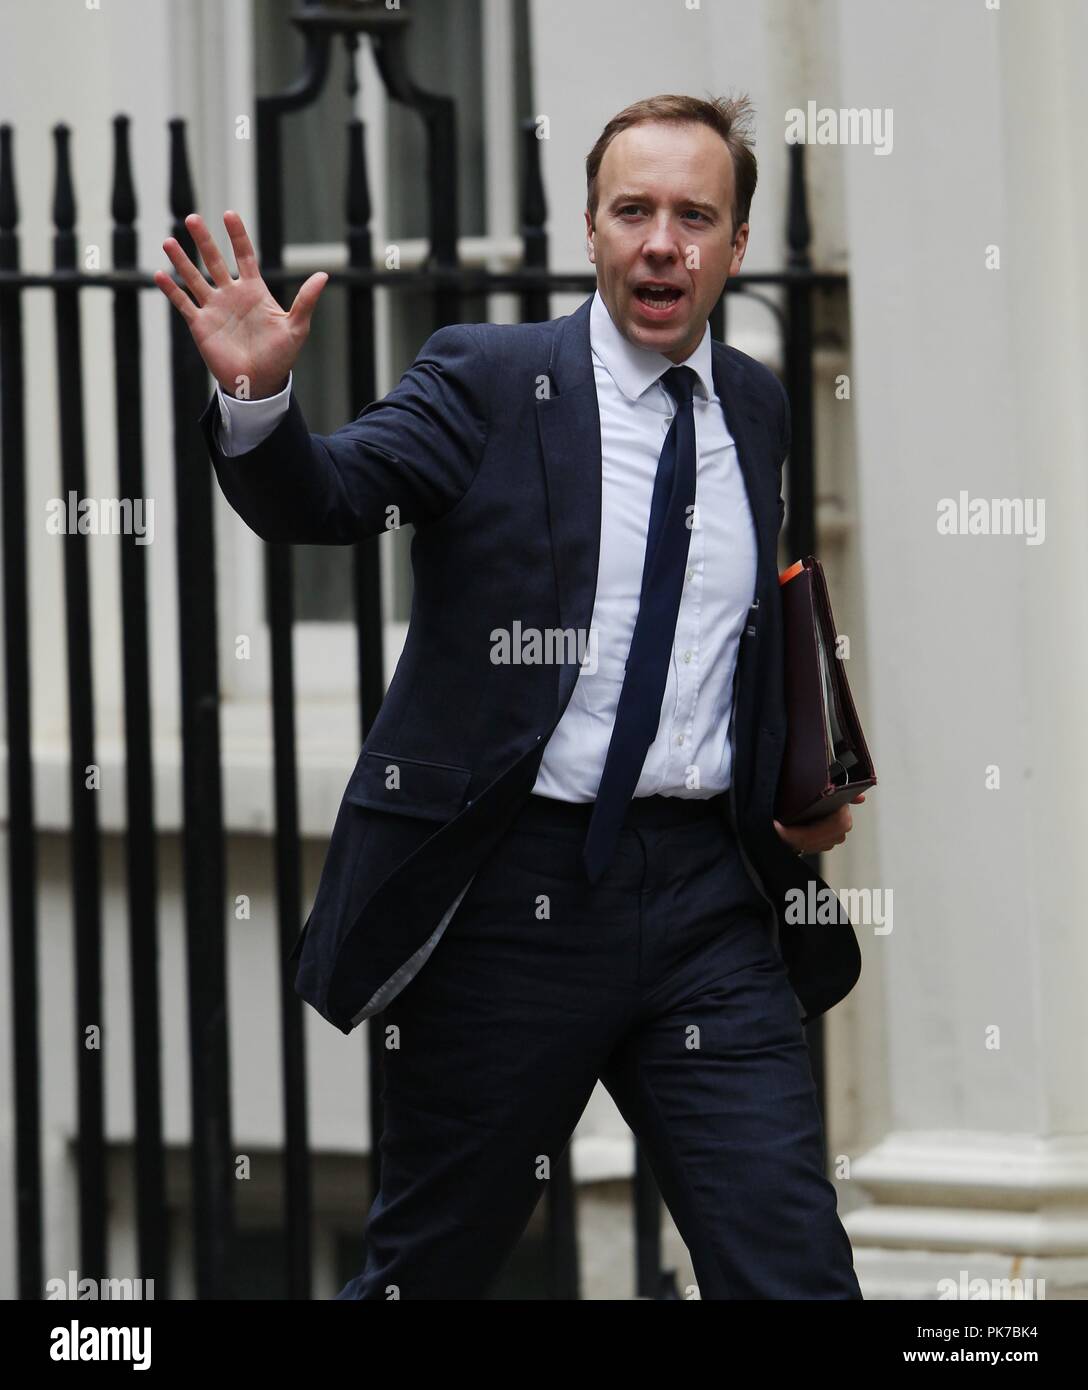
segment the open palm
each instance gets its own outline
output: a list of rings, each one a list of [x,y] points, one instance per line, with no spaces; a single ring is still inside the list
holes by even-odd
[[[156,271],[154,281],[181,314],[206,365],[225,392],[257,400],[281,391],[309,333],[313,310],[329,276],[317,271],[302,284],[288,312],[278,304],[260,275],[254,249],[239,214],[228,210],[222,217],[234,251],[239,273],[235,280],[200,214],[192,213],[184,220],[213,282],[210,286],[175,238],[167,238],[162,245],[192,297],[164,270]]]

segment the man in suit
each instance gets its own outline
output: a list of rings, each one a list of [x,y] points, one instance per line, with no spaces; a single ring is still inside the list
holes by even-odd
[[[163,245],[193,299],[164,271],[155,279],[184,317],[218,387],[201,421],[221,490],[245,522],[266,541],[343,545],[411,521],[414,603],[403,654],[344,793],[313,906],[294,951],[297,992],[345,1034],[379,1011],[387,1020],[381,1186],[365,1227],[366,1266],[337,1298],[482,1298],[518,1239],[599,1078],[640,1140],[688,1249],[702,1298],[861,1298],[833,1189],[823,1173],[823,1136],[803,1024],[841,1000],[860,974],[858,944],[844,912],[833,924],[796,922],[785,897],[815,877],[799,856],[843,842],[850,808],[800,828],[778,825],[772,809],[786,731],[776,541],[783,517],[780,474],[789,443],[788,401],[775,375],[752,359],[709,338],[708,315],[743,259],[756,176],[747,102],[660,96],[627,108],[608,123],[587,159],[587,246],[599,287],[571,316],[529,325],[450,325],[432,335],[393,391],[330,436],[309,433],[290,382],[325,276],[311,275],[286,313],[266,290],[241,218],[223,215],[240,271],[235,281],[201,218],[186,219],[213,282],[209,285],[172,238]]]

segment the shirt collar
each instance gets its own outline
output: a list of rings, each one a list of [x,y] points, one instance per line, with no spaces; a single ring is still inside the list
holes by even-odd
[[[594,294],[590,312],[590,337],[591,353],[601,362],[621,392],[632,400],[637,400],[658,380],[664,371],[675,365],[668,357],[654,350],[639,347],[629,342],[615,325],[598,289]],[[707,324],[698,346],[681,365],[691,367],[698,379],[694,392],[698,396],[700,385],[705,399],[712,399],[714,395],[712,368],[711,335]]]

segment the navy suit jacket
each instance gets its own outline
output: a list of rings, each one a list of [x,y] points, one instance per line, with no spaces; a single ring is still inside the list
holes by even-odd
[[[230,459],[216,445],[214,395],[200,421],[222,492],[249,527],[270,543],[349,544],[396,524],[412,523],[413,601],[403,654],[344,791],[312,909],[292,952],[296,992],[345,1034],[386,1005],[426,959],[475,873],[533,787],[544,746],[569,700],[578,674],[579,649],[563,664],[492,663],[492,630],[590,630],[597,576],[601,517],[600,425],[590,346],[590,297],[572,315],[530,325],[460,324],[434,332],[393,391],[330,435],[310,434],[294,393],[285,417],[258,447]],[[825,883],[782,843],[773,826],[773,804],[786,734],[777,539],[783,516],[781,468],[790,443],[787,395],[772,371],[734,348],[712,343],[713,377],[743,474],[758,541],[757,588],[736,665],[732,805],[746,864],[768,901],[768,921],[806,1022],[847,995],[861,971],[854,930]],[[788,890],[808,891],[811,879],[838,919],[828,924],[787,921]]]

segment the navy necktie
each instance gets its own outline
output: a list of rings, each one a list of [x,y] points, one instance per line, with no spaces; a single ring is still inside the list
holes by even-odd
[[[583,860],[590,883],[597,883],[611,862],[622,823],[659,724],[686,567],[696,489],[696,445],[693,406],[694,371],[687,366],[673,366],[659,380],[676,402],[676,411],[659,458],[652,499],[638,613],[625,670],[615,722],[583,850]]]

